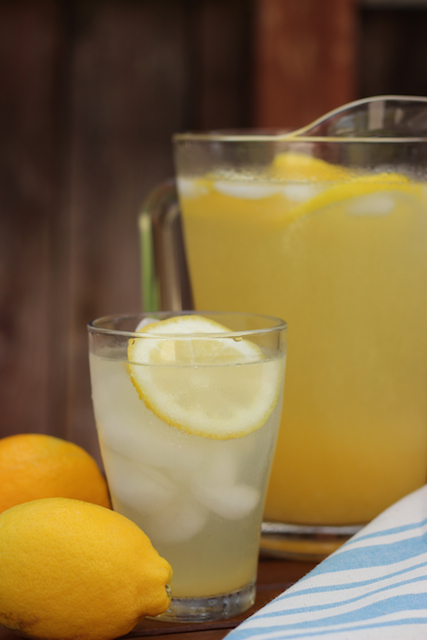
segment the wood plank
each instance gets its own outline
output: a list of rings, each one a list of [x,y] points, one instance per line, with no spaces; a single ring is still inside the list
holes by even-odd
[[[60,68],[64,57],[61,16],[56,3],[50,0],[29,0],[18,3],[0,3],[0,114],[0,196],[1,200],[0,239],[0,403],[2,410],[0,437],[19,432],[46,432],[64,436],[65,426],[66,368],[64,356],[64,328],[62,324],[67,302],[66,286],[63,280],[68,242],[63,226],[63,186],[66,140],[63,133],[66,127]]]
[[[255,125],[260,127],[287,128],[293,129],[306,124],[330,110],[355,98],[356,84],[356,46],[357,4],[355,0],[301,0],[294,2],[283,0],[255,0],[255,26],[254,43]]]
[[[184,15],[182,3],[169,0],[159,3],[153,0],[136,3],[132,1],[87,3],[82,0],[76,3],[76,29],[73,59],[73,98],[72,161],[70,201],[70,222],[72,249],[70,266],[72,322],[69,353],[70,381],[68,437],[88,450],[100,461],[91,404],[86,331],[87,322],[102,315],[137,312],[141,310],[139,245],[137,219],[140,207],[150,189],[173,172],[172,165],[171,134],[179,128],[182,121],[184,57]]]
[[[425,62],[427,55],[427,6],[419,7],[408,5],[380,7],[380,2],[377,7],[363,6],[360,12],[361,49],[360,62],[360,96],[392,94],[427,96],[427,77],[425,71]]]
[[[188,14],[187,76],[189,103],[191,107],[192,117],[189,124],[191,129],[205,130],[250,127],[252,115],[252,62],[251,53],[252,3],[245,0],[198,0],[191,4]]]

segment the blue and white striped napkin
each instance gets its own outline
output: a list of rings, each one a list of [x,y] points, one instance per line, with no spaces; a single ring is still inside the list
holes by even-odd
[[[227,636],[227,640],[274,640],[320,638],[327,640],[427,640],[427,485],[390,507],[302,579],[239,626]]]

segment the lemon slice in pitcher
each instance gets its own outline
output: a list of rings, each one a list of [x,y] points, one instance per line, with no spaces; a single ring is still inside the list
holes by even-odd
[[[275,178],[284,179],[288,181],[321,181],[328,182],[342,180],[348,177],[350,173],[346,168],[339,165],[334,165],[323,160],[307,154],[295,152],[284,152],[276,155],[273,160],[271,167],[271,173]]]
[[[130,338],[128,348],[128,369],[132,382],[148,409],[168,424],[179,428],[191,434],[209,438],[226,439],[241,437],[259,428],[264,424],[276,405],[282,386],[282,368],[278,360],[266,358],[258,346],[249,340],[233,338],[229,329],[209,319],[195,315],[175,317],[147,325],[140,329],[141,338]]]
[[[414,202],[424,202],[426,195],[422,186],[412,181],[405,176],[395,173],[381,173],[377,174],[356,176],[345,182],[334,184],[292,210],[292,216],[294,220],[333,205],[338,205],[342,207],[342,213],[356,214],[360,203],[360,210],[366,209],[365,214],[380,215],[399,209],[399,198],[410,199]],[[387,197],[388,207],[384,210],[377,198],[382,195]]]

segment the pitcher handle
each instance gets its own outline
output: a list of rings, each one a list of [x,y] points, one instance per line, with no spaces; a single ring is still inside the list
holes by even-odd
[[[178,311],[193,308],[190,282],[186,260],[180,210],[175,180],[171,179],[163,182],[150,192],[141,209],[138,222],[140,237],[142,304],[144,312],[165,310]]]

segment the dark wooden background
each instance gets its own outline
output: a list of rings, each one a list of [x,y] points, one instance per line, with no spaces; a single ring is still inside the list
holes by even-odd
[[[138,311],[141,307],[137,214],[142,201],[155,184],[172,174],[171,133],[182,130],[258,126],[296,127],[353,98],[382,93],[427,94],[427,75],[423,67],[427,52],[427,12],[422,8],[372,8],[351,0],[0,0],[0,437],[19,432],[46,432],[76,441],[99,459],[92,413],[87,358],[86,322],[103,314]]]

